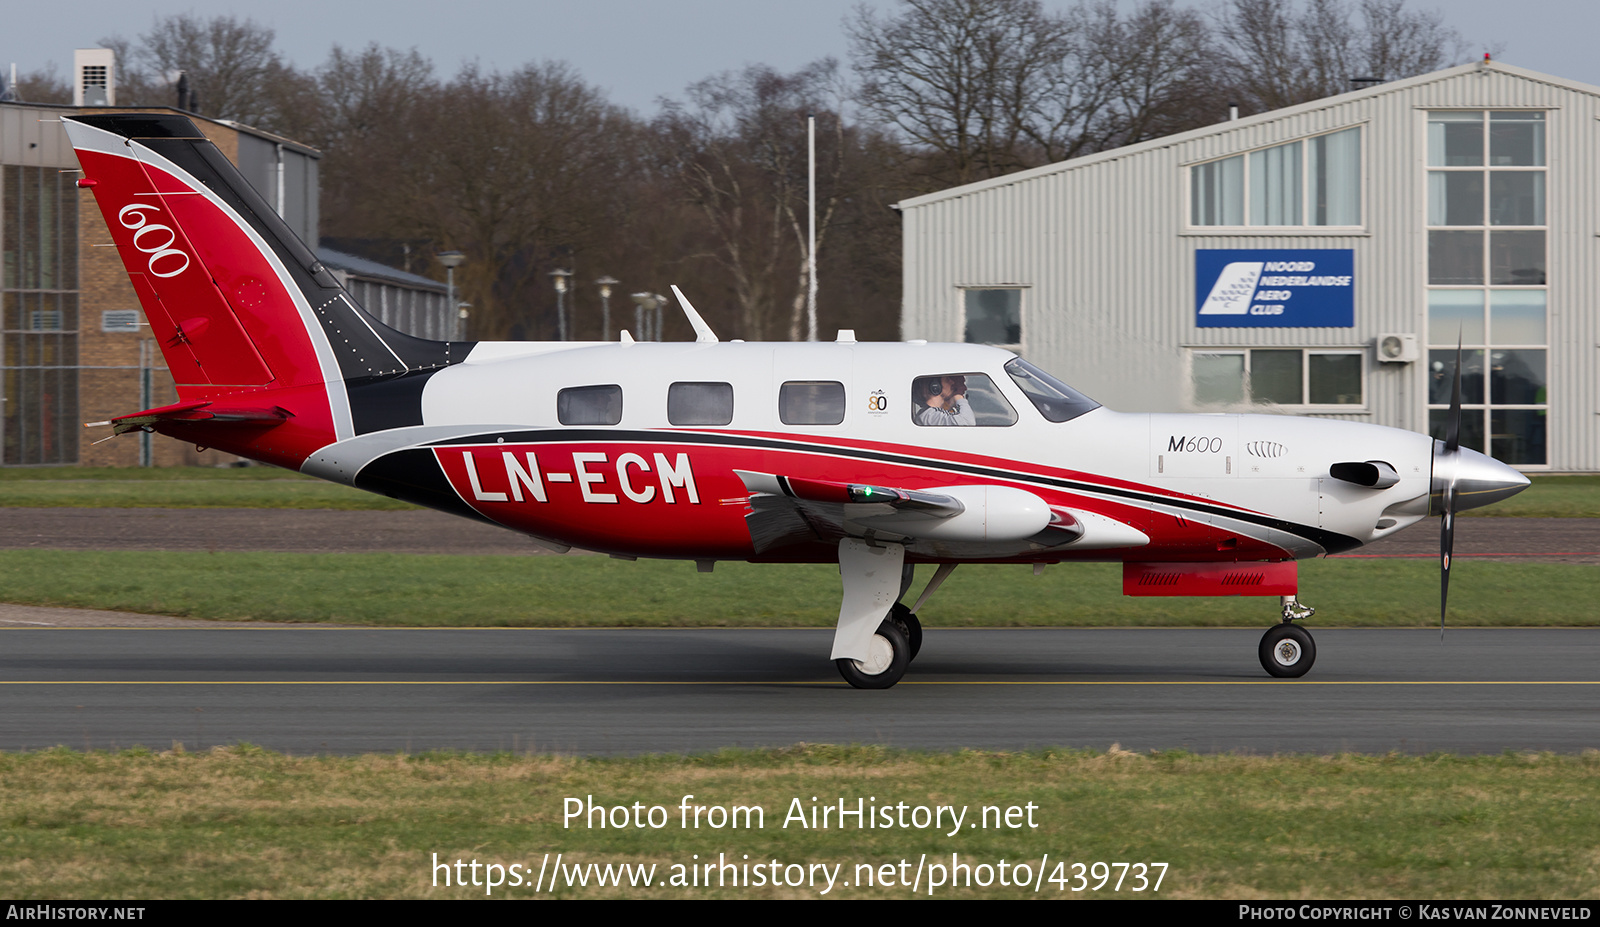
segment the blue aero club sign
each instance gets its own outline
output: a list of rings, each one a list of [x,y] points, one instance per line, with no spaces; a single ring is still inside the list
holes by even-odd
[[[1354,327],[1353,251],[1349,249],[1273,250],[1197,250],[1196,255],[1196,324],[1200,327]]]

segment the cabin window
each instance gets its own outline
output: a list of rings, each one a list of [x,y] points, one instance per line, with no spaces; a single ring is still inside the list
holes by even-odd
[[[1016,358],[1006,364],[1006,372],[1047,420],[1058,423],[1068,421],[1084,413],[1099,407],[1097,403],[1073,389],[1051,375],[1020,358]]]
[[[562,425],[614,425],[620,423],[622,412],[622,391],[619,385],[598,385],[563,389],[559,391],[557,398],[558,419]]]
[[[845,391],[842,383],[831,381],[788,381],[781,384],[779,396],[779,412],[782,423],[789,425],[835,425],[843,422],[846,406]]]
[[[1018,420],[1015,410],[994,385],[988,376],[980,373],[958,373],[920,376],[913,380],[912,419],[916,424],[926,426],[1010,426]]]
[[[672,425],[725,425],[731,422],[733,414],[733,387],[727,382],[678,382],[670,385],[668,395],[668,419]]]

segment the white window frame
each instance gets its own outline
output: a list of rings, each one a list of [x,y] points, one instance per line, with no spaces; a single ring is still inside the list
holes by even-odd
[[[1183,235],[1236,235],[1243,231],[1253,235],[1347,235],[1366,232],[1370,211],[1366,196],[1369,187],[1368,122],[1361,122],[1326,131],[1280,141],[1220,156],[1181,164],[1184,175],[1182,207],[1184,211]],[[1301,142],[1301,222],[1311,214],[1311,184],[1306,168],[1312,140],[1353,129],[1359,130],[1359,156],[1360,178],[1358,185],[1358,198],[1362,221],[1354,225],[1250,225],[1250,170],[1251,154]],[[1194,223],[1193,206],[1194,168],[1227,160],[1234,157],[1242,157],[1241,185],[1242,189],[1241,212],[1245,225],[1200,225]]]
[[[1190,409],[1217,408],[1216,404],[1199,402],[1194,395],[1194,379],[1193,360],[1196,355],[1242,355],[1244,359],[1243,399],[1238,404],[1224,404],[1228,407],[1268,408],[1318,413],[1364,414],[1370,412],[1369,362],[1367,349],[1363,347],[1325,347],[1252,345],[1248,346],[1193,346],[1188,348],[1187,359],[1186,395]],[[1308,398],[1311,394],[1310,384],[1311,370],[1310,357],[1320,355],[1354,355],[1360,358],[1361,403],[1355,404],[1321,403],[1277,403],[1257,402],[1250,399],[1251,351],[1292,351],[1302,352],[1301,375],[1301,398]]]
[[[1422,107],[1423,178],[1420,210],[1426,234],[1436,231],[1468,231],[1482,234],[1483,282],[1479,284],[1431,284],[1427,257],[1423,261],[1425,342],[1424,357],[1431,359],[1433,351],[1483,351],[1485,360],[1484,398],[1481,402],[1462,404],[1462,417],[1478,416],[1486,446],[1472,449],[1493,454],[1492,422],[1495,411],[1535,411],[1545,413],[1544,463],[1514,463],[1518,471],[1552,471],[1552,421],[1549,415],[1553,347],[1549,281],[1552,275],[1550,171],[1551,167],[1550,128],[1555,107]],[[1487,371],[1488,360],[1495,350],[1544,350],[1546,401],[1541,404],[1493,402]],[[1480,173],[1484,181],[1482,224],[1476,225],[1438,226],[1429,224],[1428,175],[1433,172]],[[1545,280],[1544,284],[1491,283],[1491,235],[1496,231],[1542,231],[1545,235]],[[1545,114],[1544,164],[1540,165],[1495,165],[1491,163],[1492,112],[1536,112]],[[1432,114],[1446,112],[1479,114],[1483,131],[1481,165],[1448,166],[1427,164],[1428,129]],[[1493,174],[1501,172],[1544,173],[1544,225],[1494,225],[1490,209]],[[1490,318],[1493,293],[1506,291],[1542,291],[1545,295],[1545,344],[1530,344],[1495,341]],[[1476,293],[1483,298],[1483,338],[1478,342],[1453,342],[1449,331],[1435,331],[1427,310],[1429,293],[1445,290]],[[1424,380],[1422,390],[1425,426],[1430,433],[1433,413],[1448,410],[1448,404],[1431,402]],[[1425,376],[1428,363],[1418,372]]]

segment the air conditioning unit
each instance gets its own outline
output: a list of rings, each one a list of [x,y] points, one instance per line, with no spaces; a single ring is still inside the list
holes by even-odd
[[[1386,363],[1408,363],[1417,361],[1421,356],[1417,336],[1413,334],[1397,333],[1383,333],[1378,335],[1376,345],[1378,361]]]

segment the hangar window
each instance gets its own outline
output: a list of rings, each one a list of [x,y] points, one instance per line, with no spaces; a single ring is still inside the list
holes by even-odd
[[[1022,289],[1014,288],[971,288],[964,290],[964,342],[1014,347],[1021,345]]]
[[[1196,405],[1233,405],[1247,403],[1305,407],[1347,407],[1364,405],[1364,352],[1351,350],[1275,349],[1197,350],[1191,353],[1192,395]]]
[[[1356,127],[1192,166],[1190,170],[1191,227],[1352,227],[1361,225],[1361,129]]]
[[[733,387],[727,382],[678,382],[670,385],[667,400],[669,422],[674,425],[725,425],[730,423],[733,415]]]
[[[1429,432],[1441,438],[1448,415],[1459,343],[1462,349],[1462,444],[1520,468],[1549,466],[1549,323],[1547,260],[1547,196],[1546,113],[1542,111],[1439,110],[1427,113],[1428,355]]]
[[[558,421],[564,425],[614,425],[620,422],[622,411],[622,391],[619,385],[602,385],[562,389],[558,392],[557,401]]]
[[[845,415],[845,391],[842,383],[834,381],[787,381],[780,386],[779,401],[780,420],[787,425],[834,425],[842,422]]]

